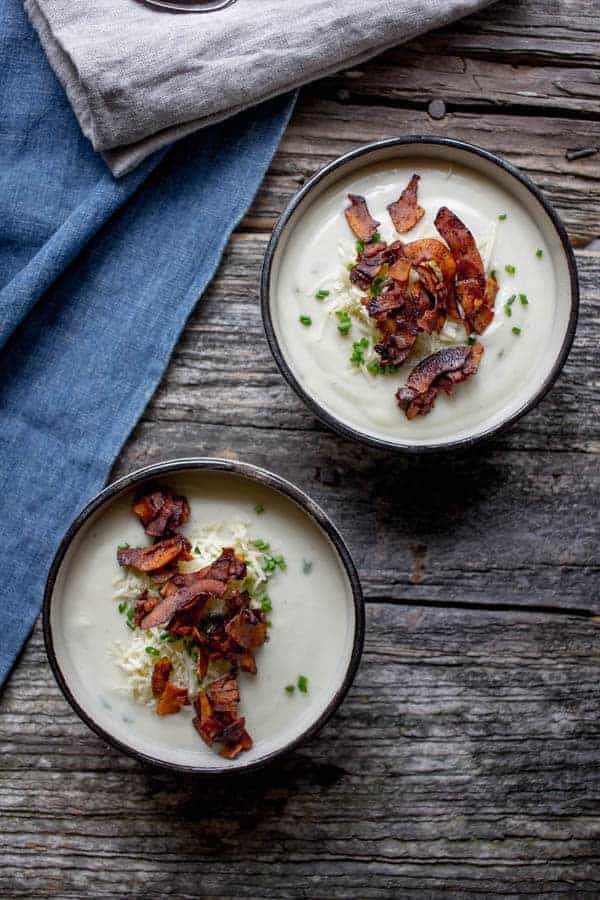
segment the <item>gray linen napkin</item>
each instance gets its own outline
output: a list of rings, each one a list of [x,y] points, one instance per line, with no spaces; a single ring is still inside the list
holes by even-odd
[[[488,5],[491,0],[240,0],[220,11],[202,15],[165,12],[135,0],[96,0],[90,3],[67,0],[23,0],[53,68],[63,84],[82,129],[97,151],[101,151],[116,177],[125,174],[154,151],[172,141],[294,87],[361,62],[380,51]]]

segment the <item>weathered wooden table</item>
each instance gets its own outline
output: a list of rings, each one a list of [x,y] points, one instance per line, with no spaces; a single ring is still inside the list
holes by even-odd
[[[479,15],[306,89],[255,205],[231,242],[218,276],[187,327],[162,385],[117,464],[115,475],[162,458],[196,454],[232,456],[267,466],[301,485],[332,515],[349,541],[366,590],[368,634],[363,662],[348,700],[318,738],[277,766],[220,784],[149,770],[106,746],[77,719],[53,682],[37,628],[2,698],[0,886],[5,897],[391,898],[421,895],[600,895],[600,618],[598,535],[600,424],[598,404],[600,316],[600,154],[568,161],[567,149],[600,147],[600,9],[594,0],[506,0]],[[569,363],[550,396],[509,433],[474,451],[439,460],[394,457],[337,438],[314,419],[279,376],[264,339],[257,299],[257,279],[269,229],[287,199],[319,166],[352,147],[375,139],[419,132],[456,136],[502,154],[529,174],[560,211],[577,249],[582,291],[581,320]],[[448,106],[445,118],[433,120],[426,109],[438,97]]]

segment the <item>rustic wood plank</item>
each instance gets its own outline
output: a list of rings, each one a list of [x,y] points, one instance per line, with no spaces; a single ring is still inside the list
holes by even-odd
[[[578,254],[584,300],[577,340],[562,378],[544,402],[510,432],[473,451],[444,457],[444,478],[439,477],[439,459],[397,457],[339,438],[317,421],[279,375],[264,338],[257,300],[257,280],[265,239],[257,236],[233,241],[219,275],[189,323],[161,387],[121,457],[115,475],[163,458],[191,455],[230,455],[270,468],[302,486],[333,516],[345,534],[358,565],[368,597],[448,602],[499,603],[598,609],[598,550],[596,505],[600,437],[594,397],[599,379],[600,299],[599,291],[600,254]]]
[[[0,704],[2,842],[0,886],[5,897],[96,897],[343,898],[375,900],[425,894],[540,896],[598,894],[600,887],[597,810],[600,781],[597,764],[600,713],[598,627],[592,620],[526,614],[429,609],[374,604],[369,606],[366,652],[353,690],[329,726],[306,747],[263,772],[224,782],[195,780],[143,767],[106,746],[75,717],[53,683],[44,659],[38,628]]]

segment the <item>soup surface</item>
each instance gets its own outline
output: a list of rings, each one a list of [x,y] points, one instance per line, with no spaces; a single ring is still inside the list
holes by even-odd
[[[125,495],[97,513],[78,534],[62,564],[53,593],[51,624],[56,655],[65,680],[81,707],[97,724],[132,748],[167,762],[205,767],[245,765],[286,745],[318,719],[343,683],[354,644],[355,615],[351,585],[333,544],[313,519],[288,498],[237,475],[198,471],[159,479],[189,499],[192,517],[180,530],[187,535],[208,524],[244,523],[253,538],[269,543],[274,550],[285,557],[286,568],[269,582],[268,590],[271,601],[269,641],[256,652],[257,675],[239,674],[241,700],[239,710],[255,743],[252,749],[229,763],[204,744],[192,725],[193,709],[185,706],[179,714],[157,717],[153,705],[142,705],[131,696],[131,683],[119,664],[120,653],[132,638],[115,599],[115,587],[123,576],[115,558],[117,544],[129,543],[133,547],[149,543],[131,509],[132,494]],[[308,679],[308,692],[284,690],[302,675]]]
[[[271,287],[271,307],[274,327],[285,359],[305,391],[330,414],[355,430],[384,440],[424,445],[473,435],[498,418],[533,383],[543,380],[547,365],[547,347],[555,320],[557,292],[553,261],[543,234],[530,212],[500,184],[469,168],[433,159],[407,158],[366,167],[341,179],[318,196],[291,227]],[[441,206],[448,206],[472,231],[488,272],[495,271],[499,286],[493,322],[479,338],[485,349],[478,373],[456,388],[450,399],[441,391],[431,413],[408,420],[396,404],[395,394],[414,366],[430,353],[454,343],[464,344],[468,336],[462,326],[449,320],[440,337],[420,337],[415,352],[395,374],[374,374],[352,360],[353,344],[369,334],[354,317],[348,334],[340,334],[338,311],[349,308],[365,293],[350,284],[348,266],[355,258],[355,239],[344,217],[348,192],[364,195],[384,241],[410,241],[431,236],[441,239],[432,222]],[[399,196],[414,172],[420,175],[418,201],[426,213],[414,229],[399,237],[385,208]]]

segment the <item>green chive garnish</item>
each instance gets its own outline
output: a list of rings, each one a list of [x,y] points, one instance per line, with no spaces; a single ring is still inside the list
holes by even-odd
[[[307,560],[303,558],[302,568],[303,574],[308,575],[312,571],[313,565],[312,561]]]
[[[131,545],[127,542],[126,542],[119,544],[117,549],[120,550],[128,549],[130,546]]]
[[[131,621],[127,621],[126,624],[129,629],[133,631],[134,629],[135,631],[135,626]]]
[[[508,274],[513,275],[516,273],[516,268],[515,266],[511,264],[507,264],[506,266],[505,264],[505,270]]]
[[[381,236],[380,234],[377,230],[372,236],[370,240],[370,243],[376,243],[381,241]]]
[[[262,612],[270,612],[272,609],[272,604],[269,597],[266,593],[261,596],[259,600]]]
[[[356,253],[359,254],[363,252],[365,247],[365,243],[361,240],[357,240],[356,243]]]
[[[356,265],[352,262],[350,262],[346,264],[346,267],[347,271],[352,272],[352,271],[355,266]]]
[[[290,694],[293,694],[295,691],[295,686],[291,684],[285,687],[285,691]]]
[[[507,216],[507,214],[505,213],[503,213],[498,216],[499,221],[502,221],[506,220]]]
[[[127,601],[123,601],[119,603],[118,607],[119,613],[123,613],[125,610],[127,606]]]
[[[262,552],[268,551],[270,548],[270,544],[260,539],[258,539],[253,542],[254,546],[257,549]]]
[[[539,248],[536,251],[536,257],[541,259],[543,256],[543,250]]]
[[[265,507],[261,504],[257,504],[255,507],[255,512],[260,515],[261,514],[265,512]]]
[[[472,335],[470,335],[467,340],[467,342],[470,346],[471,345],[475,344],[477,339],[476,336]]]
[[[304,693],[308,693],[308,680],[306,676],[300,675],[297,681],[297,686],[300,692]]]
[[[511,317],[512,316],[512,312],[511,308],[509,304],[505,304],[504,309],[505,313],[507,317]]]
[[[514,294],[510,296],[506,302],[510,307],[515,301],[516,299],[516,294]]]
[[[513,326],[512,329],[512,333],[516,335],[520,335],[521,333],[521,328],[517,326]]]
[[[370,374],[374,375],[378,375],[380,371],[380,363],[376,360],[369,362],[366,367]]]
[[[299,321],[305,326],[309,326],[313,323],[311,317],[305,315],[301,315],[300,317],[299,315]]]
[[[330,295],[330,291],[322,289],[319,289],[315,294],[315,298],[318,300],[322,300],[329,296]]]
[[[380,290],[384,280],[380,277],[376,277],[373,281],[369,289],[370,294],[373,296],[377,296]]]
[[[495,269],[492,269],[490,273],[490,277],[496,279],[496,274],[497,274]]]
[[[144,649],[146,653],[152,656],[156,656],[160,655],[160,651],[154,647],[148,646]]]
[[[523,306],[528,305],[528,299],[526,294],[520,292],[519,297],[520,302]]]
[[[339,332],[343,335],[347,335],[351,328],[352,324],[350,316],[348,312],[343,310],[336,311],[336,316],[340,324],[337,326]]]

